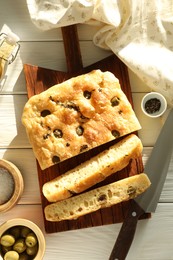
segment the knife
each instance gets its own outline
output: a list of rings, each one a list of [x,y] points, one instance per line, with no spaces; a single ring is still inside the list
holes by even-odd
[[[173,133],[173,109],[171,109],[153,148],[150,156],[146,164],[144,171],[149,178],[151,182],[151,186],[147,190],[132,201],[132,205],[129,210],[120,230],[119,234],[112,250],[109,260],[123,260],[126,258],[134,237],[137,225],[138,220],[142,214],[151,212],[155,212],[160,195],[165,181],[169,166],[173,150],[173,139],[172,141]]]

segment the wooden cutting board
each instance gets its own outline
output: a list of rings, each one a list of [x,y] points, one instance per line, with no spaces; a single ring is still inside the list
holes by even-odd
[[[111,71],[119,80],[122,88],[132,105],[132,97],[127,68],[115,55],[112,55],[83,69],[82,61],[77,33],[77,26],[71,26],[62,28],[68,72],[56,71],[39,67],[37,66],[26,64],[24,66],[24,71],[26,79],[26,83],[28,94],[28,98],[36,94],[38,94],[52,86],[61,82],[73,76],[89,72],[94,69],[100,69],[103,71]],[[76,220],[53,222],[46,221],[45,216],[44,219],[45,227],[45,231],[49,233],[65,231],[90,227],[103,225],[123,222],[126,214],[132,202],[131,201],[127,201],[109,208],[102,209],[90,214],[83,216]],[[101,146],[67,160],[51,167],[45,170],[41,170],[37,161],[38,176],[39,182],[43,214],[44,217],[44,207],[49,203],[42,194],[42,187],[44,183],[64,173],[68,170],[73,168],[77,165],[104,150],[117,141],[116,140]],[[116,173],[109,177],[101,183],[91,188],[94,188],[130,176],[143,172],[142,156],[137,159],[132,160],[128,166],[120,172]],[[151,214],[144,214],[141,218],[149,218]]]

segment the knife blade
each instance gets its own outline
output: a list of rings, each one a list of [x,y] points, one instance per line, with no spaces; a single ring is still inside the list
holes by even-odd
[[[132,205],[129,210],[125,218],[111,253],[109,260],[124,260],[128,253],[134,237],[137,225],[138,220],[142,214],[151,212],[155,212],[160,195],[165,181],[169,166],[173,150],[173,139],[172,141],[173,133],[173,109],[171,109],[163,126],[150,155],[149,159],[147,161],[144,171],[149,178],[151,182],[151,186],[147,190],[132,201]]]

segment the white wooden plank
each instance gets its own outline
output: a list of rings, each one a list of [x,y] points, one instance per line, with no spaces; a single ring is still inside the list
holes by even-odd
[[[162,202],[172,203],[173,201],[173,188],[172,190],[173,184],[173,173],[172,175],[173,169],[173,154],[170,161],[170,163],[168,171],[166,178],[161,195],[159,201]],[[143,152],[143,161],[144,167],[145,169],[145,165],[151,153],[152,149],[152,147],[144,147]],[[157,173],[155,173],[156,177],[157,179]],[[163,156],[165,156],[164,153]]]
[[[32,149],[0,149],[0,158],[2,158],[11,162],[18,167],[22,175],[24,182],[24,191],[18,203],[19,204],[38,204],[41,202],[40,195],[40,191],[38,181],[38,177],[37,173],[36,162]]]
[[[1,14],[0,17],[0,31],[4,24],[8,25],[21,39],[21,49],[16,61],[9,66],[5,83],[0,88],[0,157],[11,161],[17,165],[23,174],[25,185],[24,193],[18,205],[9,211],[0,215],[0,224],[9,219],[16,217],[28,218],[37,224],[44,232],[42,209],[40,204],[40,195],[38,184],[36,165],[32,149],[25,149],[30,147],[24,128],[21,123],[21,116],[24,104],[27,100],[25,81],[23,70],[23,64],[28,63],[52,69],[61,70],[66,70],[66,65],[61,33],[61,29],[56,29],[45,32],[38,29],[31,21],[26,5],[26,1],[18,0],[15,1],[7,0],[0,3]],[[173,259],[172,255],[173,227],[173,178],[172,174],[173,168],[173,158],[172,158],[166,180],[156,212],[150,220],[143,220],[139,222],[135,238],[127,258],[127,260],[157,260],[169,260]],[[121,224],[116,224],[107,226],[53,234],[45,234],[47,247],[44,260],[65,259],[103,260],[108,259],[115,240],[118,234]],[[147,118],[141,113],[140,104],[143,95],[150,90],[133,72],[129,70],[130,79],[133,95],[135,110],[143,129],[138,132],[144,146],[143,155],[143,160],[145,164],[165,119],[164,117],[155,120]],[[93,45],[92,39],[98,28],[87,25],[78,25],[78,30],[84,67],[109,55],[109,52],[100,49]]]
[[[64,50],[63,42],[22,42],[20,51],[16,59],[13,63],[9,65],[7,70],[5,79],[1,82],[0,87],[0,93],[26,93],[26,89],[25,78],[23,70],[23,64],[29,64],[38,66],[50,69],[63,71],[67,71]],[[103,50],[97,47],[90,41],[85,41],[80,43],[81,52],[83,60],[83,67],[87,66],[104,58],[110,55],[111,52]]]
[[[21,123],[21,118],[24,106],[28,99],[26,94],[24,95],[0,95],[0,123],[2,127],[0,131],[1,132],[0,137],[0,147],[30,147],[27,140],[25,130]],[[133,93],[134,104],[135,106],[135,111],[139,120],[141,124],[142,128],[139,132],[139,136],[142,141],[144,146],[153,146],[163,124],[162,118],[151,119],[146,116],[141,112],[140,103],[143,94],[139,93]]]
[[[102,227],[93,228],[80,230],[80,232],[76,231],[66,232],[55,234],[48,235],[47,244],[47,250],[45,256],[46,259],[49,259],[50,254],[52,260],[56,259],[57,255],[63,260],[68,259],[72,260],[74,259],[78,260],[82,259],[87,260],[89,259],[94,260],[103,260],[108,259],[111,252],[112,248],[121,226],[121,224],[115,224]],[[151,219],[147,220],[142,220],[138,222],[136,234],[128,255],[126,259],[129,260],[150,260],[148,259],[157,260],[165,260],[172,259],[173,219],[173,206],[171,205],[169,206],[165,204],[159,204],[156,213],[154,213]],[[59,242],[60,243],[56,244],[56,239],[58,235]]]
[[[13,0],[7,0],[2,2],[1,5],[0,28],[0,32],[5,23],[5,25],[6,25],[15,33],[20,37],[21,41],[43,41],[47,40],[51,41],[58,40],[62,40],[62,37],[61,28],[46,30],[48,31],[44,31],[40,29],[32,22],[27,6],[26,1],[20,0],[16,0],[14,5]],[[79,39],[82,40],[92,40],[95,33],[99,30],[100,26],[97,27],[95,26],[84,24],[79,24],[78,27],[78,31]]]
[[[145,147],[146,146],[153,146],[157,138],[164,123],[164,119],[163,117],[155,118],[150,118],[143,113],[141,107],[141,102],[143,97],[145,93],[131,93],[133,94],[134,108],[135,111],[140,123],[142,128],[138,132],[141,139]]]
[[[1,7],[0,26],[0,30],[2,29],[4,25],[8,26],[11,30],[19,36],[21,41],[34,40],[54,40],[60,38],[62,39],[61,33],[60,29],[56,29],[44,32],[36,27],[31,20],[27,6],[25,1],[20,0],[16,0],[15,3],[11,0],[7,0],[2,2],[1,3]]]
[[[38,181],[37,171],[35,157],[34,157],[32,149],[0,149],[0,158],[2,158],[10,161],[16,165],[18,167],[22,174],[24,181],[24,192],[19,202],[19,204],[36,204],[40,203],[40,193]],[[172,176],[173,168],[173,155],[172,157],[168,173],[163,189],[161,196],[159,201],[162,202],[168,203],[173,203],[173,174]],[[152,148],[153,147],[144,147],[143,152],[143,160],[144,166],[151,152]],[[157,177],[157,173],[155,173],[156,175],[156,179]]]
[[[36,224],[44,231],[43,217],[41,205],[15,205],[13,208],[6,212],[1,213],[0,216],[0,225],[6,221],[15,218],[22,218],[27,219],[34,222]]]
[[[158,259],[163,260],[172,259],[171,247],[172,233],[172,226],[173,206],[172,204],[167,205],[165,204],[159,204],[157,208],[155,213],[153,213],[152,218],[148,220],[144,220],[140,221],[138,226],[136,235],[130,251],[128,255],[127,260],[138,259],[142,260],[146,260],[150,259],[154,260]]]
[[[133,92],[144,92],[144,93],[152,91],[150,90],[152,89],[148,87],[134,72],[129,68],[128,67],[129,78],[132,91]]]
[[[100,30],[102,26],[95,26],[88,24],[78,24],[77,27],[79,40],[83,40],[81,41],[85,40],[83,41],[88,40],[93,41],[93,38],[95,34],[99,31],[99,28]]]
[[[89,260],[87,259],[96,260],[104,260],[109,258],[113,245],[122,224],[117,224],[109,225],[93,228],[82,229],[79,231],[71,231],[49,234],[44,233],[44,228],[42,210],[40,205],[22,205],[16,206],[8,212],[0,214],[0,224],[11,218],[25,218],[31,220],[39,226],[45,235],[46,241],[46,250],[44,260],[57,260],[57,257],[62,260],[82,260],[80,259]],[[150,260],[148,259],[157,260],[171,260],[172,258],[173,223],[173,204],[159,204],[155,213],[153,214],[151,219],[145,220],[140,220],[138,223],[136,233],[128,255],[126,260]]]
[[[23,110],[24,104],[25,104],[27,100],[27,96],[25,95],[18,95],[14,96],[10,95],[0,95],[0,123],[1,127],[0,132],[0,148],[5,147],[14,147],[12,148],[28,147],[29,145],[28,139],[27,139],[25,130],[21,122],[21,117]]]
[[[0,95],[0,122],[1,126],[0,135],[0,147],[3,148],[7,147],[12,148],[22,148],[31,147],[28,141],[26,134],[25,129],[21,123],[21,117],[24,105],[27,100],[27,95],[17,95],[13,96],[11,95]],[[155,120],[152,119],[150,124],[147,117],[144,122],[140,113],[139,118],[144,125],[144,128],[146,123],[149,127],[144,130],[139,130],[139,135],[141,138],[144,146],[152,145],[158,134],[161,127],[162,123],[161,119]],[[166,183],[163,194],[160,200],[167,201],[172,201],[172,192],[173,182],[171,174],[170,174]],[[25,156],[24,160],[21,161],[26,163],[28,155],[27,153],[23,155],[21,150],[17,149],[14,153],[18,155],[19,160],[18,163],[20,163],[21,156]],[[23,201],[26,202],[30,195],[28,191],[24,197]],[[136,100],[139,100],[140,94],[135,92],[134,96]],[[36,204],[39,200],[38,195],[38,190],[35,188],[37,195]],[[10,150],[8,149],[6,154],[8,154]],[[30,182],[34,182],[33,178]],[[173,168],[170,168],[170,173]],[[32,177],[35,178],[36,174]],[[152,132],[150,128],[152,126]],[[34,166],[34,162],[31,164]],[[30,169],[29,165],[27,169]],[[35,196],[34,193],[31,194]],[[137,101],[134,103],[137,104]],[[16,155],[13,156],[16,158]],[[27,175],[30,176],[30,174]],[[32,202],[32,197],[31,200]]]
[[[66,70],[66,64],[64,51],[63,42],[48,42],[44,41],[46,42],[25,42],[21,43],[21,48],[20,55],[23,63],[28,63],[39,66],[43,66],[50,69]],[[83,41],[81,42],[80,43],[81,53],[83,61],[83,66],[87,66],[93,63],[110,55],[111,53],[112,52],[106,51],[97,47],[90,41]]]

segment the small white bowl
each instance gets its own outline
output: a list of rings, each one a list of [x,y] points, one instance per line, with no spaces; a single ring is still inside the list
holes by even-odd
[[[149,92],[151,93],[147,93],[143,98],[141,104],[141,108],[144,114],[148,116],[148,117],[155,118],[160,117],[166,111],[167,107],[167,102],[164,96],[161,94],[157,92]]]

